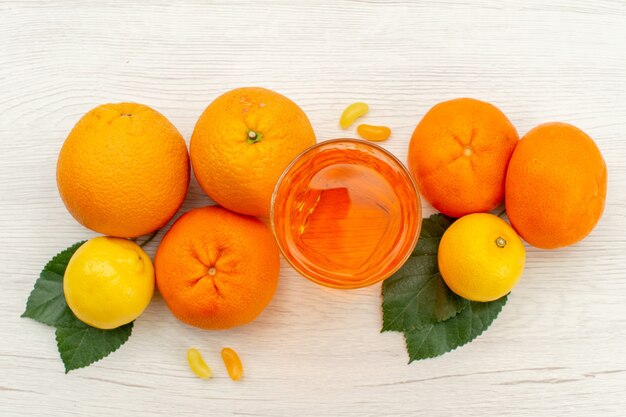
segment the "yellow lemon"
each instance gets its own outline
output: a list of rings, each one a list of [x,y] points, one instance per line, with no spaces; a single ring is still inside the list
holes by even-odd
[[[86,242],[75,252],[68,264],[64,277],[64,292],[66,301],[71,310],[80,320],[89,325],[101,329],[112,329],[128,323],[139,317],[148,305],[153,295],[155,282],[154,268],[149,257],[140,246],[130,240],[112,237],[97,237]]]
[[[511,226],[499,217],[486,213],[475,213],[463,217],[454,222],[445,232],[441,240],[438,251],[438,263],[441,275],[450,289],[461,297],[475,301],[485,302],[495,300],[509,293],[522,275],[526,258],[525,249],[520,238]]]

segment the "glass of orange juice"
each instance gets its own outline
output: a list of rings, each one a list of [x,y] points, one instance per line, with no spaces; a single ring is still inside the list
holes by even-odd
[[[300,274],[321,285],[345,289],[365,287],[384,280],[398,270],[407,259],[415,246],[421,228],[421,205],[416,186],[404,165],[390,153],[381,147],[364,141],[352,139],[337,139],[319,143],[302,152],[284,171],[273,192],[270,219],[272,228],[279,247],[285,258]]]

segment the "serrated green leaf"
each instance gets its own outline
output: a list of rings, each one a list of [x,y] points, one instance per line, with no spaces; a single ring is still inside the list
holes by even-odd
[[[33,319],[42,323],[53,326],[68,326],[75,322],[76,319],[66,303],[63,291],[63,276],[68,263],[72,256],[84,241],[75,244],[64,250],[52,258],[45,266],[36,282],[27,302],[26,308],[22,316]]]
[[[445,284],[438,271],[429,272],[427,262],[410,258],[404,268],[407,275],[397,275],[385,282],[383,290],[383,331],[402,331],[445,320],[455,315],[467,305],[467,301],[453,293]]]
[[[441,237],[445,231],[455,220],[440,213],[431,215],[429,218],[423,220],[422,226],[421,228],[420,237]]]
[[[115,329],[107,330],[97,329],[83,324],[82,327],[71,327],[57,328],[56,333],[57,346],[65,367],[66,372],[87,366],[105,357],[116,350],[127,341],[131,334],[134,322],[131,322]]]
[[[438,252],[438,248],[441,238],[448,227],[453,223],[454,219],[441,214],[435,214],[423,220],[419,238],[415,248],[411,256],[431,255],[436,257]]]
[[[467,305],[468,301],[456,295],[446,285],[438,271],[437,251],[440,239],[444,232],[453,223],[451,218],[438,214],[423,220],[421,233],[415,249],[403,267],[384,282],[382,287],[383,301],[383,326],[382,331],[403,331],[446,320],[456,315]]]
[[[405,332],[405,339],[410,362],[417,360],[435,357],[455,349],[473,340],[485,331],[498,315],[507,300],[507,295],[497,300],[484,303],[471,301],[464,309],[455,316],[445,321],[431,324]]]

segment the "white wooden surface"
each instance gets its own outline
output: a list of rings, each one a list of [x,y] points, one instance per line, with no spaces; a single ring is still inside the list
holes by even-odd
[[[312,416],[581,416],[626,414],[626,135],[626,3],[622,0],[496,1],[326,1],[322,2],[192,1],[143,2],[131,0],[97,2],[69,1],[0,1],[0,315],[0,416],[195,416],[199,415]],[[53,329],[19,317],[43,263],[71,243],[95,235],[77,224],[63,207],[55,185],[56,156],[65,137],[82,113],[103,102],[133,100],[158,108],[189,138],[197,117],[211,100],[229,88],[258,84],[281,92],[296,101],[308,113],[320,140],[346,135],[336,125],[343,106],[358,99],[371,103],[367,122],[391,125],[395,135],[383,145],[405,161],[409,135],[425,111],[436,102],[459,96],[471,96],[498,104],[522,134],[543,121],[568,121],[594,136],[608,163],[609,185],[605,215],[592,235],[579,245],[556,251],[529,250],[525,274],[496,323],[476,341],[443,357],[409,364],[400,333],[381,333],[380,286],[354,291],[328,290],[308,282],[284,265],[276,298],[255,323],[232,330],[211,333],[177,323],[158,296],[137,323],[130,341],[117,352],[93,366],[65,375],[55,346]],[[225,344],[238,349],[246,367],[245,381],[234,383],[227,378],[218,353]],[[200,348],[216,373],[210,382],[192,377],[183,354],[192,345]],[[183,210],[210,202],[194,181]]]

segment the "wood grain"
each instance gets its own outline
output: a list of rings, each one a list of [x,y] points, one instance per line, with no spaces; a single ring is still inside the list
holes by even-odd
[[[0,296],[0,415],[5,416],[194,416],[198,415],[311,416],[591,416],[622,416],[626,407],[626,278],[626,140],[626,3],[620,0],[488,1],[368,1],[276,2],[236,1],[83,2],[69,1],[0,1],[0,264],[3,268]],[[476,341],[440,358],[408,364],[401,334],[381,333],[380,286],[345,292],[321,288],[300,277],[284,264],[278,293],[269,308],[251,325],[223,332],[200,331],[177,322],[158,296],[136,324],[132,339],[117,352],[93,366],[64,376],[51,328],[18,317],[40,269],[51,256],[76,241],[95,235],[78,225],[65,210],[56,192],[55,159],[65,136],[81,115],[99,103],[125,100],[138,101],[160,109],[188,139],[198,116],[210,101],[225,90],[244,85],[263,85],[288,95],[308,113],[320,140],[348,135],[336,123],[343,106],[358,99],[371,104],[366,122],[391,125],[395,133],[384,146],[404,161],[411,132],[426,110],[440,100],[467,95],[495,103],[509,116],[521,134],[545,121],[568,121],[594,136],[607,161],[609,172],[608,200],[604,216],[591,236],[578,245],[554,252],[528,248],[527,270],[496,323]],[[207,382],[192,377],[183,355],[189,346],[199,347],[214,369],[215,378]],[[218,356],[222,345],[239,350],[247,371],[242,383],[230,382]],[[183,210],[210,202],[194,181]]]

